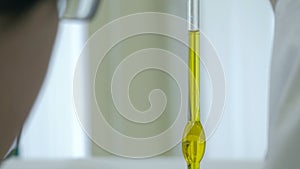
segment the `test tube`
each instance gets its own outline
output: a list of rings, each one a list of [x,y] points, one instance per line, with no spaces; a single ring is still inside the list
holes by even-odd
[[[205,133],[200,120],[200,26],[199,22],[200,12],[200,0],[188,0],[188,16],[187,14],[189,37],[189,98],[189,114],[190,116],[185,128],[182,139],[182,149],[185,160],[186,160],[188,169],[200,169],[200,163],[204,155],[206,147],[206,140]]]

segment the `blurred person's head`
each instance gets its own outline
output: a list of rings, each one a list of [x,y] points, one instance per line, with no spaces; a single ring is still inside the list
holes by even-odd
[[[0,95],[0,162],[3,157],[20,131],[27,116],[30,111],[42,84],[47,70],[48,64],[56,34],[58,21],[58,14],[56,4],[56,0],[0,0]]]

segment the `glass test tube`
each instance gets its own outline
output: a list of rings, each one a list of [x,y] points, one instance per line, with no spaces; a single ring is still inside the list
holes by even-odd
[[[188,0],[188,16],[189,46],[189,106],[189,113],[190,117],[188,122],[186,125],[182,139],[182,149],[184,157],[187,163],[188,169],[200,169],[200,163],[204,155],[205,150],[206,146],[206,140],[204,130],[200,121],[200,28],[199,20],[200,12],[200,0]]]

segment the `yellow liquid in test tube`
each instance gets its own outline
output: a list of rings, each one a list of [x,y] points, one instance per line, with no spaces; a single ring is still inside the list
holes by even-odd
[[[200,31],[190,31],[189,34],[189,65],[190,70],[189,75],[189,88],[190,118],[185,128],[182,140],[182,148],[183,154],[188,166],[188,169],[200,169],[200,163],[204,155],[205,151],[206,143],[206,139],[204,131],[200,121],[200,56]]]

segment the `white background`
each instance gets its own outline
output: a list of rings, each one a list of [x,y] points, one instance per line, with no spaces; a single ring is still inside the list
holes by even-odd
[[[203,0],[201,10],[201,29],[205,33],[215,46],[219,54],[224,67],[227,83],[227,95],[226,108],[224,113],[224,117],[218,130],[213,138],[209,140],[206,157],[214,159],[218,158],[225,159],[263,159],[267,146],[268,84],[272,42],[273,26],[273,16],[270,4],[267,0]],[[72,77],[76,60],[85,41],[87,36],[87,25],[81,22],[62,22],[59,28],[58,38],[55,47],[48,76],[44,86],[44,89],[40,96],[24,130],[21,146],[21,156],[25,158],[64,158],[85,157],[90,155],[90,143],[85,136],[79,126],[74,113],[72,98]],[[180,4],[173,3],[166,6],[173,13],[185,11]],[[114,7],[109,9],[112,13],[120,9]]]

